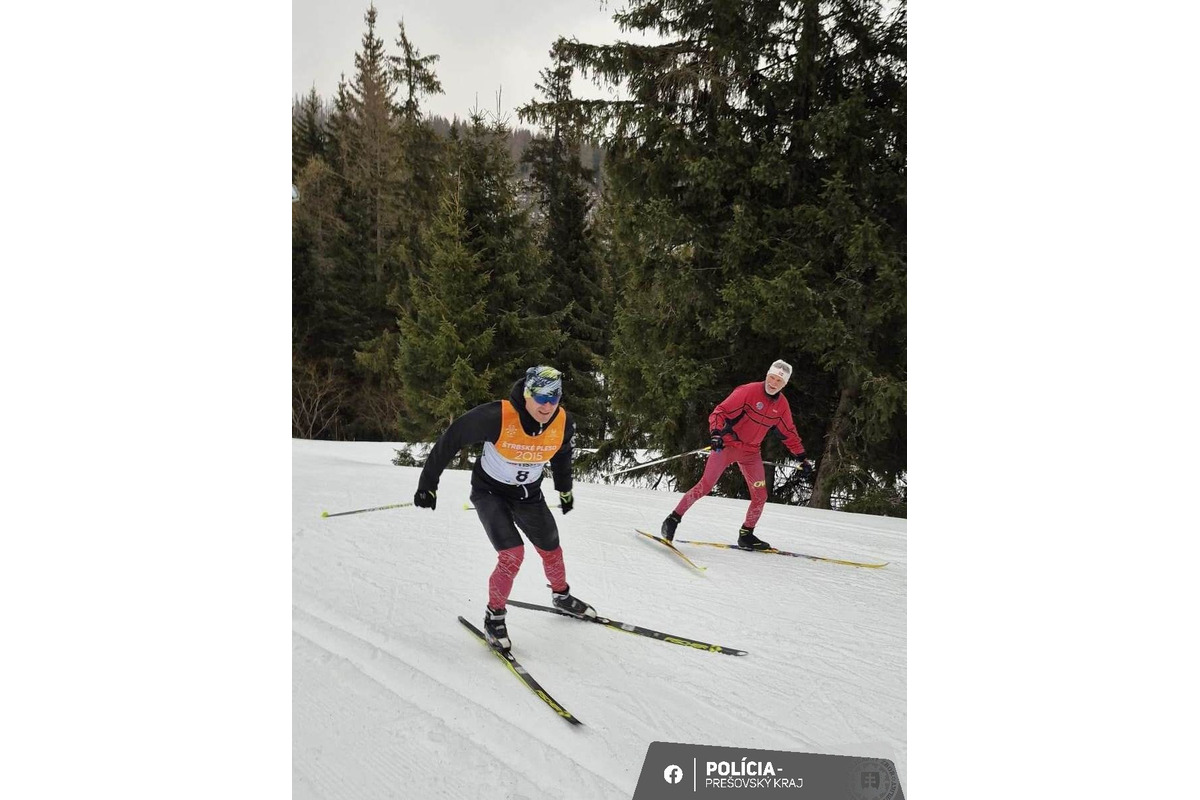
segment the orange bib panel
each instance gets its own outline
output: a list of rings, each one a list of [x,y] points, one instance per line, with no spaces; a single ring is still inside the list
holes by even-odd
[[[501,433],[496,443],[485,442],[482,463],[485,472],[495,480],[512,485],[520,485],[534,482],[541,478],[544,467],[563,445],[565,430],[566,413],[559,413],[545,430],[539,436],[531,436],[525,433],[521,425],[518,411],[506,400],[502,405],[502,418]]]

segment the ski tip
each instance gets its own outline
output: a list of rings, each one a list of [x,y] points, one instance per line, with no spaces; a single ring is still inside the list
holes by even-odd
[[[667,547],[689,565],[699,572],[706,572],[707,567],[696,564],[679,550],[673,543],[661,537],[646,532],[639,529],[635,529],[636,533],[662,544]]]

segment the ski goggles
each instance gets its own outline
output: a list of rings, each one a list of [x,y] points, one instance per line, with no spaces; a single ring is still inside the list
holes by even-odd
[[[558,403],[561,398],[561,392],[554,392],[549,394],[531,393],[531,396],[537,404],[544,405]]]

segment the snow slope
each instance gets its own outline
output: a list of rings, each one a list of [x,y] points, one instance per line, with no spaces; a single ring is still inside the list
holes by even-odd
[[[441,480],[437,511],[409,508],[322,519],[322,513],[411,501],[420,470],[391,465],[395,444],[293,441],[293,795],[298,798],[630,798],[650,742],[663,741],[892,758],[906,786],[906,521],[768,504],[756,532],[777,547],[809,554],[891,564],[876,570],[712,548],[680,546],[708,572],[697,573],[664,548],[633,533],[635,526],[655,532],[679,494],[577,482],[575,510],[565,518],[556,512],[571,590],[611,618],[750,651],[746,658],[718,655],[636,637],[548,614],[511,607],[508,622],[516,656],[554,697],[585,723],[575,728],[558,718],[455,620],[459,614],[480,625],[495,555],[474,512],[461,509],[469,495],[469,471],[447,471]],[[748,502],[708,496],[689,510],[677,537],[732,542]],[[530,546],[511,597],[546,605],[550,595],[535,551]]]

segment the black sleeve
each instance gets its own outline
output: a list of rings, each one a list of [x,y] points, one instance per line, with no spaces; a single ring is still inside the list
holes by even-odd
[[[563,444],[555,455],[550,460],[554,486],[557,492],[568,492],[572,490],[573,484],[572,468],[573,454],[573,438],[575,430],[575,424],[573,418],[568,414],[566,418]]]
[[[454,420],[449,427],[438,439],[427,458],[418,483],[418,490],[436,491],[442,473],[451,460],[463,447],[486,441],[494,442],[498,440],[501,430],[501,400],[478,406]]]

